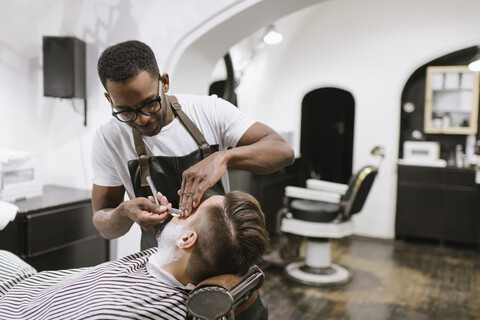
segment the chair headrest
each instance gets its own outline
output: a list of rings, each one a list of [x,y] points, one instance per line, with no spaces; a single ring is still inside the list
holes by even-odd
[[[226,315],[248,301],[253,297],[255,292],[263,285],[264,278],[264,274],[257,265],[253,265],[246,274],[242,276],[230,274],[221,275],[212,277],[205,280],[200,283],[192,290],[187,298],[187,309],[193,316],[208,319],[216,319]]]

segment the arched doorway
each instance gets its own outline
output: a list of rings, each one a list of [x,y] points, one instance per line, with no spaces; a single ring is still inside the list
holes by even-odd
[[[306,179],[313,178],[346,184],[352,173],[354,118],[354,99],[351,93],[342,89],[330,87],[326,87],[313,90],[306,94],[302,102],[301,133],[300,151],[301,155],[300,174],[300,183],[304,183]]]

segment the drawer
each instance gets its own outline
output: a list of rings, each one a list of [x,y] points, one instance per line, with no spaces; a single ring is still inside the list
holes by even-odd
[[[475,180],[475,170],[462,168],[443,168],[419,167],[399,165],[398,168],[398,180],[399,184],[411,184],[409,183],[441,187],[461,187],[474,188],[476,187]]]
[[[66,269],[93,266],[104,262],[108,260],[108,245],[109,245],[108,241],[99,237],[97,238],[87,240],[64,247],[38,255],[25,258],[26,262],[33,266],[37,271]]]
[[[476,187],[475,178],[476,172],[473,170],[457,170],[455,171],[447,171],[446,183],[448,186],[463,187],[467,187],[471,188],[474,192]]]
[[[442,186],[445,182],[445,174],[443,168],[422,167],[418,166],[408,166],[398,165],[398,183],[405,184],[410,184],[410,183],[433,186]]]
[[[425,238],[436,239],[440,238],[442,235],[443,209],[445,205],[443,198],[444,191],[436,188],[410,187],[404,187],[400,186],[398,189],[397,206],[397,211],[395,227],[397,235],[406,236],[413,236]]]
[[[0,250],[6,250],[11,252],[17,255],[21,255],[23,253],[22,248],[23,243],[22,234],[22,223],[21,216],[17,215],[13,222],[8,223],[4,229],[0,231]]]
[[[90,202],[81,204],[55,209],[49,210],[34,214],[27,214],[25,217],[25,252],[27,257],[29,257],[45,252],[54,250],[64,246],[90,238],[99,237],[99,234],[93,225],[92,218],[92,210]]]

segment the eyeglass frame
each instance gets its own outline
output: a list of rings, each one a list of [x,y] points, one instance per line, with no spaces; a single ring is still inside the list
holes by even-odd
[[[129,107],[125,110],[116,112],[112,111],[112,116],[114,116],[118,121],[126,123],[130,122],[134,122],[138,118],[138,114],[140,113],[144,115],[150,116],[158,112],[162,109],[161,100],[162,100],[160,94],[158,97],[143,104],[141,107],[137,108],[129,108]],[[149,113],[142,111],[141,109],[154,102],[158,102],[160,107],[156,111]],[[118,115],[127,112],[132,112],[136,114],[132,120],[123,120],[118,117]],[[110,100],[112,110],[114,110],[116,107],[111,99]]]

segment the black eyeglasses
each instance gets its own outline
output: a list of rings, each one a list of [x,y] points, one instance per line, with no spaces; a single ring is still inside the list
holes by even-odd
[[[134,109],[129,108],[125,110],[120,111],[112,111],[112,115],[116,117],[119,121],[124,122],[131,122],[135,121],[138,117],[138,113],[141,113],[145,115],[150,116],[157,112],[161,109],[161,98],[160,96],[148,102],[138,108]],[[116,110],[116,108],[113,104],[111,101],[112,109]]]

